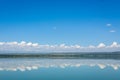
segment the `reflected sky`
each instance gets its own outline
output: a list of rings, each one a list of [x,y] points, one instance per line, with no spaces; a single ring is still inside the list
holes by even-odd
[[[80,68],[84,66],[87,66],[92,68],[97,67],[100,69],[105,69],[110,67],[111,68],[114,70],[119,70],[120,66],[120,60],[114,60],[104,59],[104,60],[102,59],[98,60],[97,58],[96,60],[90,59],[0,59],[0,71],[28,71],[35,70],[43,68],[59,68],[63,69],[68,68]]]

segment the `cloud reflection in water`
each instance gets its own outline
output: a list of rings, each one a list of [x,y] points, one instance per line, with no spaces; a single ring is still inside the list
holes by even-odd
[[[93,67],[97,66],[101,69],[104,69],[108,67],[112,67],[114,70],[118,70],[120,67],[120,60],[97,60],[81,59],[0,59],[0,71],[4,70],[7,71],[20,71],[33,70],[41,68],[52,68],[50,67],[58,68],[62,68],[73,67],[77,67],[86,66]]]

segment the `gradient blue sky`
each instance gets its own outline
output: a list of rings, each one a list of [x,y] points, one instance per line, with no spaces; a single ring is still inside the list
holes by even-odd
[[[97,45],[102,42],[106,44],[111,44],[113,41],[120,42],[120,0],[0,0],[0,41],[4,42],[5,41],[26,41],[37,42],[41,44],[59,44],[64,43],[69,45],[70,44],[79,44],[84,46],[92,44]],[[111,24],[112,25],[107,25],[107,24]]]

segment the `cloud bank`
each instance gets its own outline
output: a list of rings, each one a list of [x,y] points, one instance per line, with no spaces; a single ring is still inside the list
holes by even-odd
[[[98,44],[98,46],[95,46],[91,45],[86,47],[82,46],[75,44],[77,45],[67,45],[63,44],[57,45],[42,45],[38,43],[35,43],[22,41],[20,42],[0,42],[0,52],[102,52],[106,51],[107,52],[116,51],[120,51],[120,44],[119,44],[116,42],[114,42],[110,45],[106,45],[103,43]]]

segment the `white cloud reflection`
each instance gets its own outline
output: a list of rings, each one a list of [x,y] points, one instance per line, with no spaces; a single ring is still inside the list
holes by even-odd
[[[27,71],[25,70],[29,71],[32,70],[36,70],[40,68],[64,68],[62,69],[69,67],[74,67],[79,68],[83,66],[95,67],[99,67],[100,69],[104,69],[108,67],[110,67],[114,69],[114,70],[118,70],[120,67],[120,60],[77,60],[75,59],[71,60],[67,59],[59,60],[61,59],[57,59],[53,60],[55,59],[49,59],[51,60],[47,59],[42,60],[40,59],[24,59],[20,60],[20,59],[15,60],[17,59],[12,59],[4,60],[0,59],[0,71],[4,70],[7,71]]]

